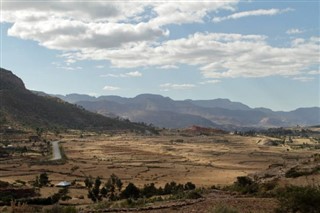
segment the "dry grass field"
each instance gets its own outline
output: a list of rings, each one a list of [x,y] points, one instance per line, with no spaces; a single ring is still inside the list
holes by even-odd
[[[125,184],[132,182],[141,187],[148,183],[154,183],[158,186],[162,186],[166,183],[173,181],[180,183],[193,182],[199,187],[223,186],[232,184],[238,176],[258,174],[269,169],[270,165],[279,165],[283,166],[272,170],[274,176],[283,176],[285,168],[289,168],[300,162],[308,159],[313,154],[317,153],[317,150],[307,148],[301,149],[291,149],[289,145],[272,146],[267,142],[274,139],[263,136],[249,137],[227,134],[216,134],[211,136],[197,135],[187,135],[176,132],[164,132],[160,135],[154,136],[144,136],[132,134],[103,135],[89,134],[83,136],[75,135],[64,135],[60,140],[60,144],[67,159],[63,163],[57,164],[50,160],[50,156],[43,156],[38,153],[26,153],[5,158],[1,158],[0,171],[0,180],[12,183],[21,180],[26,182],[31,181],[42,172],[47,172],[52,184],[56,184],[62,181],[76,181],[76,185],[69,188],[69,195],[73,198],[67,202],[74,204],[88,204],[92,202],[87,197],[87,190],[84,186],[85,176],[100,177],[105,183],[112,173],[116,174]],[[58,187],[44,187],[40,189],[41,196],[50,196],[58,191]],[[307,138],[293,138],[293,144],[307,143],[311,144],[315,142]],[[18,142],[12,146],[20,146]],[[319,180],[319,175],[314,178]]]

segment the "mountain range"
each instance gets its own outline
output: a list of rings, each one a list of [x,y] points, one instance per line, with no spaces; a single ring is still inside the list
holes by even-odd
[[[81,129],[145,129],[150,127],[140,123],[152,124],[157,127],[172,128],[185,128],[193,125],[230,130],[246,128],[261,128],[294,126],[298,125],[303,126],[320,125],[320,107],[300,108],[287,112],[279,111],[275,111],[265,108],[252,108],[240,102],[234,102],[227,99],[201,100],[183,100],[179,101],[159,95],[149,94],[142,94],[132,98],[127,98],[116,96],[105,96],[95,97],[87,95],[76,94],[62,95],[49,95],[43,92],[31,91],[25,88],[24,82],[10,71],[0,68],[0,124],[5,125],[35,127],[39,126],[50,127],[57,127]]]
[[[76,105],[64,101],[58,98],[47,95],[44,93],[38,93],[36,94],[26,89],[23,81],[12,73],[11,71],[0,68],[0,121],[1,127],[8,126],[22,128],[35,128],[39,127],[44,128],[67,128],[78,129],[101,130],[120,130],[125,129],[136,130],[140,130],[144,131],[150,128],[144,125],[107,117],[88,111]]]
[[[268,128],[272,127],[303,126],[317,125],[320,124],[320,107],[300,108],[289,112],[279,111],[275,111],[265,108],[252,108],[240,102],[234,102],[227,99],[199,100],[185,100],[179,101],[159,95],[149,94],[142,94],[132,98],[126,98],[118,96],[105,96],[95,97],[87,95],[77,94],[70,94],[65,96],[61,95],[54,96],[68,102],[79,105],[88,110],[97,113],[110,117],[119,117],[136,122],[142,122],[159,127],[172,128],[183,128],[195,125],[232,130],[230,129],[253,128]]]

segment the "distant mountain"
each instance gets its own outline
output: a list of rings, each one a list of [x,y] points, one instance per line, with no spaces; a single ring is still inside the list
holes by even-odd
[[[227,99],[201,100],[190,100],[176,101],[160,95],[146,94],[139,95],[133,98],[125,98],[117,96],[101,96],[96,98],[84,95],[73,95],[74,99],[72,101],[90,111],[95,112],[107,116],[117,116],[128,119],[132,121],[150,123],[160,127],[177,128],[183,128],[195,125],[227,129],[235,129],[251,127],[257,128],[280,127],[300,125],[301,126],[316,125],[320,123],[320,107],[308,108],[300,108],[296,110],[288,112],[276,112],[266,108],[257,108],[253,109],[246,105],[238,102],[233,102]],[[61,96],[62,100],[70,101],[70,96]]]
[[[239,102],[233,102],[227,99],[216,99],[212,100],[190,100],[190,102],[197,106],[209,108],[220,108],[232,110],[250,110],[250,107]]]
[[[123,129],[135,129],[143,130],[148,128],[143,125],[106,117],[86,110],[81,107],[68,103],[58,98],[49,96],[41,92],[32,92],[26,89],[22,80],[16,76],[10,71],[0,68],[0,124],[3,125],[21,126],[34,128],[35,127],[49,127],[47,128],[58,127],[80,129],[103,129],[105,130],[110,129],[114,130]]]
[[[65,96],[61,95],[54,95],[54,96],[66,101],[73,104],[80,101],[95,101],[96,99],[97,98],[88,95],[76,94],[69,94]]]

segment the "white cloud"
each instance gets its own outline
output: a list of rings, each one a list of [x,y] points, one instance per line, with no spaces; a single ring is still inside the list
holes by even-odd
[[[305,31],[295,28],[293,28],[286,31],[286,33],[290,35],[295,34],[300,34],[304,32]]]
[[[320,70],[311,70],[313,71],[309,71],[308,74],[311,75],[320,75]]]
[[[56,68],[60,69],[69,70],[69,71],[80,70],[83,68],[79,66],[75,67],[67,66],[59,66]]]
[[[199,83],[203,85],[206,84],[216,84],[221,82],[221,80],[213,79],[215,80],[209,80],[201,82]]]
[[[160,69],[178,69],[179,67],[175,65],[164,65],[156,68]]]
[[[247,11],[240,12],[232,14],[228,16],[220,17],[215,17],[211,20],[215,23],[216,23],[227,20],[233,19],[237,19],[245,17],[254,16],[271,16],[287,12],[292,11],[294,10],[290,8],[282,9],[276,9],[272,8],[274,9],[263,9]]]
[[[103,65],[98,65],[96,66],[95,67],[95,68],[100,69],[102,69],[106,67]]]
[[[138,71],[132,71],[134,72],[130,72],[122,74],[109,74],[101,75],[101,77],[109,77],[120,78],[135,77],[141,77],[142,75],[142,73]]]
[[[277,47],[269,45],[266,41],[267,36],[259,35],[225,34],[220,33],[196,33],[185,38],[166,41],[153,45],[146,43],[140,43],[134,46],[121,49],[88,51],[83,51],[79,54],[81,59],[89,59],[100,60],[109,59],[113,66],[121,68],[128,68],[152,66],[159,67],[168,65],[183,64],[197,66],[204,77],[209,78],[261,77],[272,76],[291,76],[298,75],[310,71],[312,67],[319,64],[318,53],[319,55],[319,39],[314,37],[296,42],[293,41],[291,46],[285,47]]]
[[[103,90],[112,91],[118,90],[121,88],[113,86],[107,86],[109,85],[105,86],[104,86]]]
[[[164,91],[168,91],[172,89],[177,90],[181,90],[190,89],[196,87],[194,84],[180,84],[164,83],[166,84],[161,84],[160,86],[163,90]]]
[[[186,37],[173,40],[167,40],[169,33],[168,24],[200,23],[208,20],[209,15],[221,10],[233,10],[239,0],[223,1],[191,1],[187,3],[185,1],[135,2],[130,3],[109,1],[94,2],[50,1],[43,2],[26,1],[20,2],[2,2],[2,21],[12,23],[7,33],[11,36],[36,41],[44,47],[62,51],[61,55],[65,60],[65,65],[59,67],[69,69],[76,68],[70,65],[81,60],[107,60],[113,67],[122,68],[133,68],[150,67],[166,69],[174,69],[181,65],[190,65],[198,69],[205,78],[225,78],[279,76],[300,76],[313,70],[315,66],[319,66],[319,38],[303,39],[299,38],[292,40],[291,45],[284,47],[279,47],[268,44],[265,35],[252,35],[213,33],[195,33]],[[216,17],[216,21],[263,15],[274,15],[287,12],[293,9],[279,9],[257,10],[240,12],[224,17]],[[141,77],[141,73],[136,71],[122,74],[107,74],[106,77]]]
[[[235,5],[235,4],[239,2],[238,0],[220,1],[194,1],[176,0],[174,1],[163,1],[166,3],[156,3],[154,9],[155,14],[157,14],[156,18],[150,20],[150,23],[153,25],[161,26],[169,24],[174,24],[195,23],[203,23],[203,18],[207,16],[210,12],[222,10],[233,10]]]
[[[125,74],[126,76],[131,77],[141,77],[142,75],[142,73],[138,71],[133,71],[135,72],[129,72]]]
[[[297,76],[299,77],[294,77],[293,80],[295,80],[303,82],[308,82],[314,80],[314,79],[315,78],[311,77]]]
[[[122,48],[122,46],[130,46],[140,42],[152,42],[158,39],[169,35],[169,30],[165,28],[165,25],[187,23],[202,22],[206,15],[210,12],[214,11],[231,9],[240,0],[232,0],[225,2],[209,2],[205,1],[193,2],[178,1],[148,2],[116,2],[112,1],[102,2],[90,2],[56,1],[51,0],[40,2],[29,1],[17,2],[11,2],[7,1],[2,4],[2,21],[14,24],[9,28],[8,35],[20,38],[36,41],[41,45],[51,49],[69,51],[95,50],[117,48]]]

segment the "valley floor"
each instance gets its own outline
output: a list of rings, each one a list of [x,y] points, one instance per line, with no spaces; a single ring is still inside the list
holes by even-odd
[[[311,149],[293,149],[289,146],[271,146],[264,142],[273,139],[262,136],[254,137],[248,137],[226,134],[218,134],[210,136],[193,136],[167,132],[157,136],[141,136],[132,134],[106,135],[88,134],[81,137],[77,135],[63,135],[60,144],[63,149],[64,161],[56,164],[49,160],[51,156],[42,156],[38,154],[27,153],[0,159],[0,180],[14,183],[20,180],[27,182],[33,181],[41,172],[46,172],[53,186],[61,181],[76,182],[69,189],[69,195],[72,199],[67,204],[86,205],[93,203],[87,196],[88,191],[84,186],[84,179],[89,176],[102,178],[104,184],[111,174],[116,174],[126,185],[131,182],[142,188],[144,184],[153,183],[158,187],[172,181],[183,184],[190,181],[198,187],[210,187],[214,185],[220,187],[232,184],[238,176],[260,174],[276,165],[269,176],[276,177],[284,177],[285,169],[294,166],[300,161],[306,160],[319,151]],[[167,212],[205,212],[204,209],[210,209],[213,204],[226,203],[231,206],[235,205],[240,208],[243,202],[243,213],[253,205],[267,210],[259,212],[268,212],[268,205],[261,199],[253,201],[254,198],[236,198],[228,196],[216,198],[216,194],[212,193],[202,202],[196,204],[175,209],[169,208]],[[39,190],[42,197],[46,197],[55,193],[60,189],[56,187],[44,187]],[[303,178],[293,180],[298,184],[305,184],[308,180]],[[294,139],[293,143],[301,143],[301,139]],[[308,139],[304,139],[303,143],[314,143]],[[267,202],[275,206],[275,201],[271,199]],[[292,181],[284,178],[283,184]],[[153,212],[165,212],[159,210]],[[320,180],[319,174],[316,179]]]

